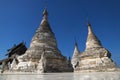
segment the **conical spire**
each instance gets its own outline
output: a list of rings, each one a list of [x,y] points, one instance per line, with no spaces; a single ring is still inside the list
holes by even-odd
[[[53,36],[54,34],[49,24],[48,17],[48,12],[46,7],[43,12],[43,18],[37,31],[38,32],[48,32],[52,34]]]
[[[90,22],[88,21],[87,25],[88,27],[88,35],[86,45],[86,49],[88,49],[98,47],[102,47],[102,44],[101,43],[94,33],[93,33]]]
[[[34,53],[32,53],[33,55],[36,54],[37,56],[35,57],[40,57],[38,55],[41,55],[42,51],[42,47],[45,46],[45,49],[49,51],[49,52],[56,51],[56,55],[58,53],[59,55],[60,52],[58,48],[57,49],[57,44],[55,36],[52,30],[48,20],[48,12],[46,8],[45,8],[43,12],[43,18],[35,34],[32,39],[31,43],[30,44],[30,49],[28,50],[30,50]],[[30,51],[26,51],[29,52],[30,52]],[[32,50],[33,49],[35,50]]]
[[[54,43],[51,43],[50,46],[54,45],[52,46],[57,47],[56,40],[56,39],[52,30],[49,24],[48,19],[48,12],[46,8],[45,8],[43,12],[43,18],[38,29],[37,30],[32,40],[32,43],[33,42],[37,40],[37,42],[42,43],[46,43],[44,44],[50,43],[50,41]],[[32,45],[32,44],[31,42],[31,47]],[[47,41],[47,39],[48,39],[48,40]],[[44,45],[43,44],[43,46],[44,46]],[[48,44],[48,45],[49,45],[49,44]]]
[[[75,46],[73,54],[71,63],[72,63],[73,68],[75,68],[76,65],[79,60],[79,56],[80,52],[78,48],[77,42],[75,42]]]

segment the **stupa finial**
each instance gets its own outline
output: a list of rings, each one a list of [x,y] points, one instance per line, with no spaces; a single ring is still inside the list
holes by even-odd
[[[43,12],[43,18],[46,19],[48,18],[48,12],[46,7]]]

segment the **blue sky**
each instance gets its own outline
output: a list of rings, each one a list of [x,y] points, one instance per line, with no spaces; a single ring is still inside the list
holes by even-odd
[[[94,32],[100,40],[104,47],[108,49],[112,54],[112,58],[120,67],[120,36],[119,38],[120,32],[120,0],[48,0],[48,4],[47,6],[49,14],[49,21],[52,29],[55,34],[57,40],[58,46],[58,47],[61,51],[63,55],[68,56],[72,56],[72,55],[74,48],[74,40],[76,37],[80,51],[83,52],[85,48],[85,44],[87,36],[87,29],[86,25],[88,17],[90,21]],[[28,48],[32,38],[42,19],[42,13],[44,9],[45,5],[45,1],[43,0],[0,0],[0,58],[2,59],[7,51],[7,49],[11,48],[14,44],[17,44],[23,41],[25,41]]]

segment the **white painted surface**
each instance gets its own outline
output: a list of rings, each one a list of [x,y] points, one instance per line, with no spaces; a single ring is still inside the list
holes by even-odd
[[[26,73],[27,74],[23,73],[18,74],[20,75],[16,74],[1,74],[0,76],[0,80],[120,80],[120,72],[95,72],[97,73],[94,72],[92,73],[47,73],[43,74],[42,72],[42,74]]]

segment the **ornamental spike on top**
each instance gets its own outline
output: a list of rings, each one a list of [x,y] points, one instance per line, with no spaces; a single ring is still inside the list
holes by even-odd
[[[86,50],[89,49],[93,48],[102,47],[102,44],[101,43],[94,33],[93,33],[90,22],[88,21],[87,25],[88,27],[88,35],[86,45]]]
[[[75,38],[75,41],[74,46],[75,44],[74,50],[73,57],[76,56],[78,56],[80,52],[78,48],[78,45]]]
[[[73,55],[79,54],[80,52],[78,48],[77,42],[75,42],[74,54]]]
[[[48,12],[46,7],[43,12],[43,19],[46,19],[47,21],[48,16]]]
[[[88,21],[87,25],[88,27],[88,34],[93,34],[94,35],[93,31],[92,30],[90,22]]]

